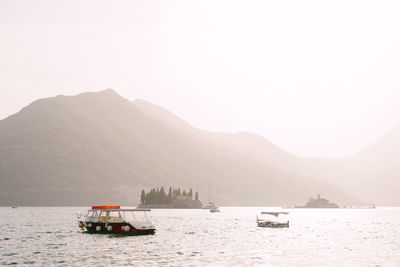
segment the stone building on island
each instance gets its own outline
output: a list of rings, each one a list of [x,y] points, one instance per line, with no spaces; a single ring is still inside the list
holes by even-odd
[[[320,197],[320,195],[319,193],[317,199],[311,198],[310,199],[304,206],[296,206],[296,208],[339,208],[339,207],[336,203],[332,203],[330,202],[326,199]]]

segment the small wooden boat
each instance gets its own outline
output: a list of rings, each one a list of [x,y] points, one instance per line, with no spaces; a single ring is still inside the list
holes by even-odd
[[[146,213],[150,209],[121,209],[120,206],[92,206],[92,209],[89,209],[86,215],[78,217],[78,225],[80,229],[89,233],[115,234],[134,235],[139,235],[154,234],[156,229],[148,219]],[[140,213],[141,218],[137,218]]]
[[[285,221],[286,222],[280,221],[278,220],[278,216],[281,215],[287,215],[290,213],[288,212],[261,212],[261,215],[267,215],[265,216],[261,216],[259,219],[258,215],[256,219],[257,225],[259,227],[279,228],[288,228],[289,226],[289,220]]]

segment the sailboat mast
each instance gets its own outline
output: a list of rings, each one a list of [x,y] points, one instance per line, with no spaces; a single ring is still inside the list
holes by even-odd
[[[209,203],[211,203],[210,199],[211,191],[211,185],[209,183]]]

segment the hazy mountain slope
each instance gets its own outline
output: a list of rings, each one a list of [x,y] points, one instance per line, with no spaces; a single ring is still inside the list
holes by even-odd
[[[264,160],[256,160],[255,156],[213,139],[213,134],[198,130],[175,117],[157,118],[145,110],[121,97],[112,90],[106,90],[98,93],[87,93],[76,96],[61,96],[36,101],[16,114],[0,121],[0,205],[85,205],[102,202],[107,197],[112,201],[127,205],[137,204],[140,186],[147,188],[151,186],[170,186],[192,187],[200,190],[200,197],[206,197],[208,193],[208,184],[213,184],[213,199],[224,205],[275,205],[301,203],[316,192],[335,197],[334,200],[348,199],[348,196],[336,188],[283,169]],[[233,138],[230,142],[234,142],[238,135],[225,135]]]
[[[348,192],[354,192],[354,195],[368,203],[374,203],[378,205],[400,205],[400,197],[398,190],[400,187],[400,166],[399,162],[400,156],[400,124],[372,145],[349,157],[338,159],[308,159],[304,161],[311,171],[307,173],[328,182],[335,183],[342,188],[346,188]]]
[[[245,132],[236,133],[236,134],[213,132],[206,131],[195,128],[169,111],[161,107],[140,99],[133,101],[134,106],[152,118],[183,133],[201,138],[218,146],[225,146],[234,151],[240,153],[259,161],[264,161],[277,167],[283,167],[289,171],[288,164],[300,165],[299,158],[281,149],[263,137],[258,135]]]
[[[400,195],[398,190],[400,189],[400,125],[398,125],[374,144],[361,151],[349,159],[346,168],[350,170],[349,176],[355,177],[358,188],[364,188],[364,198],[374,201],[379,204],[390,205],[400,205]]]
[[[168,126],[168,127],[172,128],[181,132],[185,132],[194,134],[197,130],[191,125],[163,107],[153,104],[141,99],[137,99],[131,102],[135,107],[153,119]]]
[[[235,134],[215,132],[211,132],[198,129],[192,126],[169,111],[161,107],[140,99],[138,99],[132,102],[136,107],[154,119],[169,126],[186,135],[202,140],[208,144],[211,144],[218,149],[230,151],[229,153],[238,154],[242,157],[268,165],[281,170],[285,170],[286,173],[297,174],[294,176],[301,177],[303,181],[310,180],[305,177],[313,177],[318,174],[304,162],[304,160],[281,149],[263,137],[258,135],[245,132],[240,132]],[[344,190],[336,188],[335,181],[329,180],[329,184],[321,179],[316,179],[324,184],[325,190],[318,189],[331,199],[336,200],[342,203],[351,204],[359,204],[360,200],[346,193],[346,187]],[[304,183],[302,188],[304,191]]]

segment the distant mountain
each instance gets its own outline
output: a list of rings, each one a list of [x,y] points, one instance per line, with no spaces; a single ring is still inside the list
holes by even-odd
[[[308,165],[310,171],[306,174],[317,177],[326,182],[330,182],[336,184],[342,188],[346,188],[350,192],[354,192],[355,196],[367,203],[379,205],[400,205],[400,193],[399,195],[400,183],[400,124],[372,145],[349,157],[338,159],[307,159],[304,165]]]
[[[0,205],[85,205],[103,203],[106,198],[112,202],[127,205],[136,205],[139,200],[140,188],[146,189],[157,186],[177,186],[199,190],[202,202],[208,202],[208,185],[212,186],[212,200],[221,205],[289,205],[303,203],[311,196],[320,193],[333,201],[340,203],[354,201],[354,198],[332,185],[311,178],[297,171],[302,160],[280,149],[262,137],[247,133],[229,134],[203,131],[195,128],[166,110],[143,100],[128,101],[110,89],[96,93],[86,93],[76,96],[60,96],[35,101],[16,114],[0,121]]]

